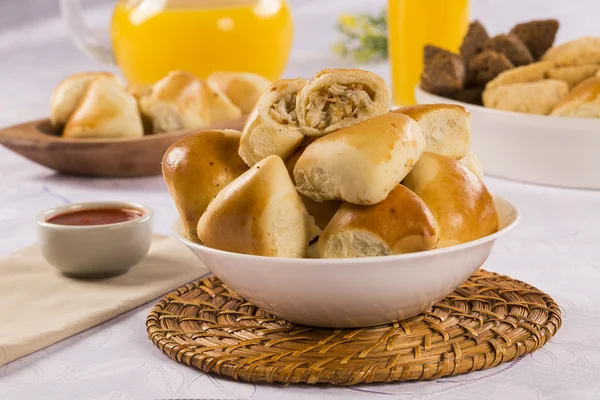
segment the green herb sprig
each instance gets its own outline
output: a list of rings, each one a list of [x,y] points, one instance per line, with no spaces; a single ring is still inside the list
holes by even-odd
[[[350,59],[358,63],[366,63],[379,61],[387,59],[388,55],[387,44],[387,16],[385,10],[377,16],[373,16],[368,14],[361,14],[353,15],[345,14],[340,16],[336,25],[336,28],[343,38],[334,44],[333,51],[343,58]]]

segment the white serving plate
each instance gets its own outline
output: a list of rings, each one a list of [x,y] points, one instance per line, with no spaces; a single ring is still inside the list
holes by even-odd
[[[267,257],[239,254],[209,248],[186,238],[181,221],[177,221],[174,226],[175,236],[190,248],[195,255],[222,281],[258,306],[283,319],[306,325],[329,327],[352,327],[371,326],[401,320],[415,315],[436,303],[454,290],[471,276],[487,259],[497,238],[505,234],[519,222],[519,212],[512,204],[499,197],[495,197],[499,217],[500,229],[497,233],[478,240],[446,248],[423,252],[392,256],[346,259],[300,259]]]
[[[417,87],[415,91],[416,101],[421,104],[440,103],[458,104],[468,108],[472,114],[472,148],[482,163],[485,174],[509,179],[539,184],[586,189],[600,189],[600,119],[568,118],[534,115],[496,110],[465,103],[428,93]]]

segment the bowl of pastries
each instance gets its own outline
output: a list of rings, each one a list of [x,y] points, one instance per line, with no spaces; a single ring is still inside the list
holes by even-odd
[[[416,100],[421,104],[442,103],[460,104],[469,108],[473,117],[473,148],[484,161],[486,173],[500,177],[540,184],[579,188],[600,189],[600,164],[595,151],[600,145],[600,137],[597,133],[600,128],[600,37],[581,37],[559,45],[553,44],[560,24],[555,20],[540,20],[518,24],[508,33],[490,37],[483,25],[476,21],[471,24],[458,54],[432,46],[426,46],[424,53],[424,69],[420,86],[415,89]]]
[[[251,73],[225,72],[215,72],[206,79],[200,79],[184,71],[174,71],[153,85],[124,85],[114,74],[103,72],[92,72],[73,75],[62,81],[53,91],[50,101],[50,117],[6,128],[0,131],[0,143],[12,150],[35,162],[62,173],[81,176],[134,177],[160,174],[160,161],[167,148],[176,141],[197,130],[224,128],[241,129],[249,112],[254,106],[259,96],[272,83],[261,76]]]
[[[518,210],[506,200],[492,196],[484,184],[477,159],[470,149],[471,115],[463,106],[443,104],[416,106],[389,111],[390,92],[382,78],[370,72],[353,69],[322,70],[310,80],[286,79],[273,83],[259,98],[242,130],[207,130],[182,139],[169,147],[162,161],[163,175],[181,217],[174,223],[174,233],[210,270],[232,288],[262,308],[289,321],[316,326],[339,327],[370,326],[404,319],[420,312],[442,299],[472,275],[486,260],[496,239],[515,226],[519,218]]]

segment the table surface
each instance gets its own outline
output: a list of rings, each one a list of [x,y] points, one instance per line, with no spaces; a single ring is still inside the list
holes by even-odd
[[[600,191],[583,191],[551,188],[486,178],[489,189],[515,203],[523,213],[522,225],[497,244],[484,268],[523,280],[547,292],[561,305],[564,326],[546,346],[534,354],[491,370],[436,381],[402,384],[365,385],[348,388],[296,386],[254,385],[213,377],[176,363],[164,355],[147,339],[144,322],[153,302],[24,358],[0,368],[0,399],[103,399],[107,400],[146,399],[265,399],[279,397],[283,399],[344,399],[357,398],[380,399],[427,399],[438,396],[445,399],[600,399],[600,217]],[[71,202],[95,200],[123,200],[140,201],[154,208],[156,215],[156,230],[167,234],[177,212],[160,177],[137,179],[85,179],[60,176],[0,147],[0,255],[6,255],[35,241],[33,216],[44,209]],[[46,115],[49,95],[54,86],[68,74],[102,67],[77,52],[70,42],[58,16],[34,24],[0,32],[0,127]],[[329,49],[335,37],[332,25],[340,12],[377,11],[386,5],[384,0],[292,0],[296,21],[296,41],[286,76],[307,76],[324,67],[350,65],[331,56]],[[479,0],[473,3],[473,17],[483,20],[493,34],[506,31],[513,23],[537,17],[557,17],[562,21],[559,41],[586,34],[600,34],[596,21],[600,6],[597,1]],[[110,7],[101,6],[88,12],[91,21],[101,21],[109,17]],[[388,78],[390,69],[384,64],[368,67]]]

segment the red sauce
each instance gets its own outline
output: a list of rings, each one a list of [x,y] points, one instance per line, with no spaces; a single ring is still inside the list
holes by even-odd
[[[46,222],[59,225],[80,226],[104,225],[124,222],[136,219],[142,216],[143,212],[141,210],[133,209],[109,208],[104,208],[100,209],[87,209],[64,213],[53,216],[46,220]]]

